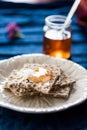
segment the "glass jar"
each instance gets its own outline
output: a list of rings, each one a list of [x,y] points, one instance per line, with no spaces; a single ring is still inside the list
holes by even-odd
[[[61,31],[66,18],[65,16],[59,15],[52,15],[45,18],[45,25],[43,29],[44,31],[43,47],[43,51],[45,55],[46,54],[54,57],[66,58],[70,58],[71,45],[72,41],[71,34],[71,21],[69,21],[69,22],[66,26],[66,27],[63,32],[64,33],[60,33],[63,31]]]

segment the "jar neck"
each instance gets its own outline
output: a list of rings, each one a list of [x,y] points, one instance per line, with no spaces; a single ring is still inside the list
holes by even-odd
[[[51,15],[53,16],[49,16],[45,19],[45,23],[47,27],[48,25],[48,28],[52,29],[61,30],[63,26],[66,19],[66,17],[65,16],[57,15]],[[71,21],[69,21],[69,22],[66,26],[66,28],[69,28],[71,25]]]

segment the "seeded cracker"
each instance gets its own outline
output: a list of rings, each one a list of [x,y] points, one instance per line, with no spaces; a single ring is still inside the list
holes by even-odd
[[[18,71],[19,70],[14,70],[10,75],[8,78],[7,82],[5,84],[4,88],[10,89],[15,95],[19,96],[30,95],[30,96],[33,95],[38,95],[39,93],[40,92],[44,94],[46,93],[47,94],[51,89],[53,85],[56,81],[57,77],[61,76],[60,75],[60,70],[58,66],[51,65],[41,64],[43,65],[37,64],[27,64],[25,65],[24,66],[24,67]],[[28,74],[28,69],[37,69],[38,67],[42,67],[47,69],[51,68],[50,69],[53,73],[52,79],[49,82],[43,83],[42,82],[36,83],[31,80],[28,79],[29,73]]]
[[[55,89],[49,92],[48,96],[62,98],[68,98],[72,89],[73,85],[69,86],[70,85],[67,85],[62,88],[57,88],[55,91]]]
[[[39,64],[25,64],[19,71],[17,70],[13,70],[9,77],[8,78],[4,86],[5,89],[9,89],[14,95],[19,96],[37,96],[35,95],[42,96],[64,98],[68,98],[72,89],[73,86],[75,82],[73,79],[66,75],[66,74],[62,69],[61,70],[59,66],[54,65],[42,64],[43,65]],[[46,78],[42,76],[41,76],[39,80],[38,81],[36,77],[33,77],[33,81],[31,76],[30,78],[29,75],[31,75],[33,69],[34,70],[37,72],[40,67],[44,68],[43,70],[44,72],[44,69],[50,70],[47,72],[52,72],[52,75],[51,74],[51,73],[47,73],[49,74],[53,77],[51,77],[51,80],[49,76],[49,75],[46,74],[47,77]],[[42,71],[41,73],[43,73]],[[46,82],[43,82],[44,81]]]
[[[54,89],[59,88],[57,87],[61,88],[59,87],[64,87],[68,85],[68,87],[72,87],[72,86],[75,82],[75,80],[70,77],[69,76],[65,74],[65,72],[61,70],[61,74],[57,80],[53,88]]]
[[[36,69],[38,67],[43,67],[44,68],[52,71],[52,79],[51,79],[47,82],[43,83],[43,82],[36,83],[31,80],[29,81],[31,88],[37,91],[38,92],[40,92],[44,94],[46,93],[46,94],[50,92],[48,91],[50,91],[52,87],[55,83],[57,79],[60,75],[61,73],[60,74],[60,70],[59,66],[45,64],[39,65],[41,64],[28,64],[24,67]]]

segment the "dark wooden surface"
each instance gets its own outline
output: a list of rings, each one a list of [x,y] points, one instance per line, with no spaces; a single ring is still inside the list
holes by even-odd
[[[39,53],[43,53],[43,32],[44,20],[46,16],[54,14],[62,15],[66,15],[69,11],[72,4],[73,3],[69,0],[61,0],[63,1],[46,4],[40,4],[34,5],[28,4],[30,5],[24,4],[17,4],[2,2],[0,2],[0,58],[1,60],[9,58],[20,54]],[[1,107],[0,110],[0,130],[86,130],[87,128],[87,101],[85,101],[85,102],[79,105],[64,111],[56,113],[35,115],[29,114],[25,114],[6,109]],[[74,16],[72,20],[72,31],[73,29],[72,36],[72,43],[71,56],[71,60],[79,64],[87,69],[87,27],[82,27],[77,24],[76,17]],[[13,41],[12,41],[7,37],[6,28],[7,24],[11,22],[15,22],[20,26],[21,32],[26,36],[22,39],[17,39]]]

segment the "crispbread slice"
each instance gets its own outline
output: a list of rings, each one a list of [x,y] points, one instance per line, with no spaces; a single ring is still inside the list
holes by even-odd
[[[16,70],[12,71],[12,72],[8,78],[4,86],[4,88],[8,89],[17,96],[33,96],[37,95],[42,96],[48,96],[62,98],[68,98],[74,83],[76,82],[71,78],[65,74],[65,72],[61,70],[59,66],[54,65],[42,64],[25,64],[22,69],[18,70],[20,71]],[[45,83],[39,82],[40,83],[32,82],[34,81],[28,79],[29,74],[28,70],[31,69],[37,69],[38,67],[42,67],[52,71],[53,75],[51,76],[53,76],[51,80],[48,80],[50,81]]]
[[[27,81],[28,80],[23,80],[23,82],[18,81],[20,82],[13,82],[9,81],[11,82],[8,81],[5,83],[4,88],[10,90],[14,95],[19,96],[25,96],[29,95],[27,96],[37,95],[38,94],[37,91],[33,90],[32,89],[29,85]]]
[[[75,82],[76,81],[64,73],[65,72],[61,70],[61,74],[55,83],[54,87],[55,85],[55,89],[59,87],[63,87],[68,85],[70,88]]]
[[[42,64],[43,65],[37,64],[25,64],[23,68],[18,71],[19,70],[16,70],[12,71],[12,72],[8,78],[7,82],[5,84],[4,88],[10,89],[14,94],[19,96],[26,95],[33,95],[40,92],[43,93],[48,93],[51,89],[55,82],[58,77],[59,75],[60,77],[60,70],[59,66],[52,65]],[[53,74],[53,78],[48,82],[44,83],[44,84],[40,82],[41,83],[36,83],[31,80],[28,79],[28,69],[35,69],[39,67],[41,67],[52,70]]]
[[[6,82],[5,83],[4,87],[3,85],[4,89],[7,89],[11,91],[14,95],[19,96],[23,96],[30,95],[28,96],[36,95],[37,92],[31,88],[29,81],[27,79],[27,74],[23,75],[23,72],[21,68],[18,72],[18,70],[13,70],[11,74],[9,76]],[[24,73],[27,72],[26,69]]]
[[[53,74],[52,77],[52,79],[47,82],[43,83],[42,82],[36,83],[31,80],[30,79],[29,83],[32,89],[37,90],[35,91],[40,92],[44,94],[46,93],[46,94],[50,92],[48,91],[50,91],[52,87],[55,83],[57,79],[60,75],[61,74],[60,69],[60,67],[56,65],[44,64],[39,65],[41,64],[28,64],[25,66],[24,67],[29,68],[33,69],[31,68],[36,69],[38,67],[43,67],[43,68],[51,70]]]
[[[58,88],[55,90],[50,91],[48,95],[48,96],[60,98],[64,98],[64,99],[68,98],[72,89],[73,85],[71,86],[67,85],[62,88]]]

